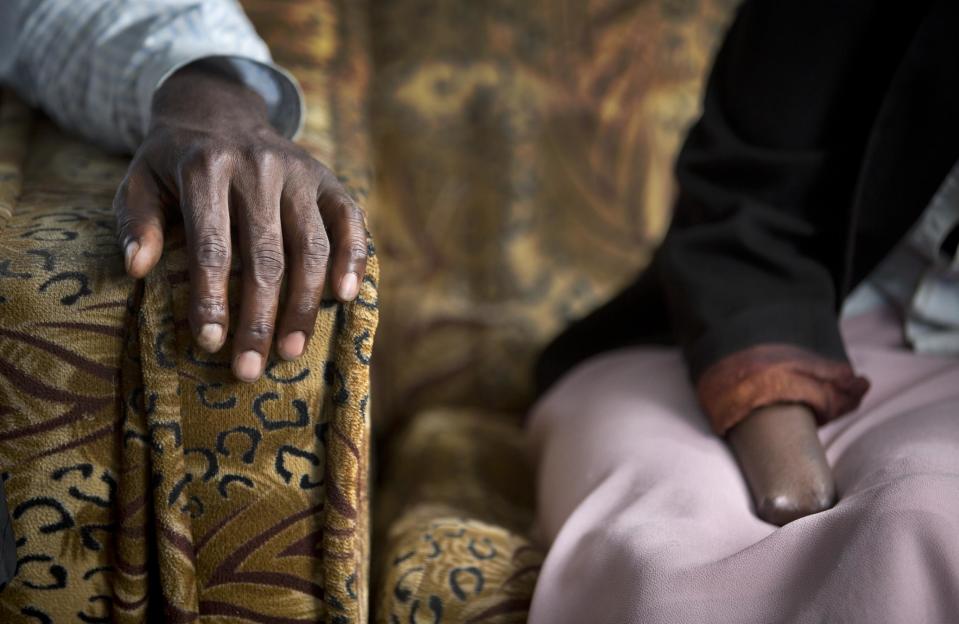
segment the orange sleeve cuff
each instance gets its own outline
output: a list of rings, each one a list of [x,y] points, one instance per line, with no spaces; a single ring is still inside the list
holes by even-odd
[[[829,359],[794,345],[782,344],[763,344],[728,355],[711,366],[701,375],[696,384],[697,397],[717,434],[722,435],[756,409],[777,403],[802,403],[812,408],[820,425],[857,408],[869,387],[869,380],[856,375],[848,363]]]

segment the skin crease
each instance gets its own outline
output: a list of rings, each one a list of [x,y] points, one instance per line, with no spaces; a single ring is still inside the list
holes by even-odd
[[[833,506],[836,500],[835,482],[817,433],[817,424],[813,413],[807,406],[796,404],[777,404],[756,410],[729,431],[727,438],[740,464],[753,496],[757,515],[768,522],[781,526],[804,516],[823,511]]]
[[[278,356],[290,360],[302,355],[310,338],[326,282],[340,301],[355,299],[365,270],[367,251],[365,216],[333,173],[302,149],[276,132],[269,122],[263,98],[241,84],[193,64],[170,77],[154,95],[150,128],[116,194],[114,205],[127,274],[142,279],[152,270],[162,255],[164,226],[168,220],[181,219],[185,228],[190,264],[190,327],[198,346],[211,353],[223,348],[231,321],[235,326],[232,348],[233,373],[240,381],[252,382],[260,377],[275,337]],[[230,320],[227,287],[234,243],[241,260],[241,293],[237,317]],[[286,278],[285,305],[279,310],[280,290]]]

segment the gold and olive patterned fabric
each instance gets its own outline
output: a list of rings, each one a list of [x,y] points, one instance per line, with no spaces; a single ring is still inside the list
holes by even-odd
[[[263,379],[249,386],[232,380],[227,351],[212,357],[193,348],[187,322],[187,261],[181,231],[173,226],[160,267],[141,283],[126,278],[114,234],[112,199],[127,163],[73,139],[5,93],[0,98],[0,463],[18,544],[18,573],[0,593],[0,622],[186,622],[341,623],[366,621],[368,581],[369,362],[377,319],[378,266],[374,256],[355,304],[325,301],[307,354],[295,362],[270,361]],[[303,143],[330,166],[350,174],[349,185],[362,198],[368,176],[365,140],[350,133],[358,114],[350,99],[350,84],[363,92],[362,72],[339,42],[349,20],[335,3],[267,2],[250,2],[251,15],[267,24],[276,56],[302,78],[311,110]]]
[[[376,176],[369,212],[384,266],[382,331],[377,353],[376,418],[391,421],[432,406],[455,405],[521,412],[530,404],[532,364],[541,347],[567,323],[598,305],[638,272],[665,230],[672,191],[672,164],[684,131],[698,110],[702,76],[735,0],[558,0],[547,2],[486,1],[371,0],[372,85],[370,118]]]
[[[0,595],[0,621],[140,621],[147,610],[169,607],[162,621],[350,622],[365,622],[369,576],[376,577],[375,620],[385,622],[523,622],[542,554],[531,537],[532,486],[522,444],[521,416],[531,400],[530,369],[538,349],[570,320],[599,304],[642,267],[668,221],[672,161],[683,132],[697,111],[701,76],[736,0],[558,0],[554,2],[385,0],[242,0],[278,62],[292,70],[304,86],[310,111],[302,143],[341,175],[367,209],[385,274],[378,285],[375,263],[356,306],[327,306],[305,361],[271,365],[270,377],[249,388],[233,385],[222,360],[191,351],[184,321],[183,252],[173,234],[162,269],[140,286],[122,277],[109,204],[125,163],[71,140],[4,97],[0,129],[0,462],[21,543],[19,576]],[[381,431],[404,430],[388,442],[375,511],[379,538],[375,573],[368,575],[367,504],[369,409]],[[383,301],[371,403],[366,384],[378,290]]]
[[[640,270],[665,230],[673,191],[672,164],[684,132],[699,109],[701,81],[737,0],[559,0],[548,2],[432,2],[425,0],[371,0],[371,128],[376,177],[369,210],[385,271],[380,293],[385,302],[375,365],[376,424],[404,431],[389,441],[378,492],[375,609],[377,622],[524,622],[542,551],[537,551],[530,528],[533,506],[530,470],[523,460],[522,417],[532,398],[531,371],[537,352],[571,320],[600,304]]]
[[[419,415],[393,445],[396,450],[384,470],[389,476],[389,486],[378,496],[376,521],[383,557],[374,557],[381,565],[377,594],[378,622],[524,622],[544,552],[530,538],[533,489],[521,432],[513,415],[466,408],[434,408]]]

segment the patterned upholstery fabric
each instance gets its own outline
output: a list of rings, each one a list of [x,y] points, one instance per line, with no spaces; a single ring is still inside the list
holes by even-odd
[[[641,267],[667,224],[672,159],[683,131],[696,112],[701,77],[735,0],[559,0],[547,3],[398,0],[242,0],[276,59],[302,80],[310,107],[303,143],[338,172],[366,206],[385,272],[379,285],[374,271],[357,306],[328,306],[319,322],[319,339],[302,365],[277,364],[268,379],[248,389],[232,386],[219,359],[202,359],[190,350],[183,321],[183,254],[174,235],[162,271],[139,287],[121,276],[108,203],[124,165],[64,136],[3,98],[0,133],[0,399],[0,459],[21,539],[21,574],[0,596],[0,621],[134,621],[163,594],[181,610],[171,622],[197,609],[220,622],[366,621],[368,399],[366,374],[378,289],[385,302],[374,364],[374,418],[381,432],[403,430],[388,441],[376,502],[375,620],[385,622],[523,622],[542,554],[533,544],[531,477],[522,449],[521,415],[531,401],[530,367],[537,352],[564,324],[598,304]]]
[[[523,622],[543,554],[530,538],[533,489],[523,447],[523,439],[514,416],[480,409],[435,409],[420,414],[395,442],[396,452],[384,470],[390,481],[377,500],[377,521],[381,535],[376,551],[383,580],[379,585],[378,622],[471,622],[476,621]]]
[[[672,162],[683,133],[698,110],[700,85],[714,47],[734,7],[736,0],[565,0],[523,3],[510,1],[433,3],[425,0],[372,0],[371,33],[374,74],[371,105],[372,138],[377,175],[369,208],[384,268],[382,325],[375,364],[376,423],[404,431],[389,441],[376,504],[375,613],[377,622],[523,622],[541,556],[531,537],[530,469],[523,463],[521,416],[531,400],[530,374],[536,353],[570,320],[599,304],[640,269],[665,229],[672,192]]]
[[[382,328],[377,356],[377,419],[407,416],[434,405],[462,405],[514,411],[525,409],[531,399],[531,364],[542,345],[573,318],[585,314],[637,273],[664,231],[671,197],[671,163],[685,129],[698,110],[700,81],[733,0],[558,0],[554,2],[431,2],[427,0],[373,0],[370,22],[374,73],[370,105],[376,176],[370,203],[371,221],[384,263]]]
[[[200,619],[221,622],[365,622],[368,580],[369,361],[377,318],[377,264],[374,258],[355,305],[325,302],[309,352],[299,362],[270,362],[264,379],[250,386],[231,380],[227,353],[207,357],[192,348],[186,318],[186,259],[181,231],[171,232],[161,266],[140,284],[125,278],[115,239],[111,201],[126,164],[68,137],[5,94],[0,101],[0,461],[18,542],[18,576],[0,594],[0,622],[185,622]],[[279,60],[298,74],[306,88],[311,111],[303,143],[337,170],[346,172],[355,193],[365,195],[368,161],[364,136],[350,131],[358,116],[350,91],[365,92],[362,68],[339,38],[362,5],[316,1],[304,12],[302,2],[249,2]]]

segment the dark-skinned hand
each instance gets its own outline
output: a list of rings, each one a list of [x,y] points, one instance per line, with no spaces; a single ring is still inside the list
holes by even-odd
[[[817,432],[817,426],[814,415],[807,406],[796,404],[778,404],[756,410],[729,431],[727,438],[738,460],[751,490],[758,516],[766,521],[780,526],[802,517],[828,509],[835,503],[836,495],[835,483]]]
[[[120,244],[124,251],[127,274],[143,279],[162,257],[165,221],[182,218],[190,260],[190,326],[198,346],[211,353],[223,348],[231,321],[235,326],[232,347],[232,368],[236,378],[250,383],[261,376],[275,336],[278,355],[291,360],[303,354],[313,330],[326,280],[341,302],[355,299],[365,270],[367,250],[365,216],[330,170],[276,131],[269,123],[266,105],[259,95],[229,78],[192,65],[172,75],[155,94],[149,131],[132,161],[114,201]],[[242,287],[237,317],[230,320],[227,292],[233,242],[240,254]],[[286,277],[285,306],[279,311],[280,288]]]

